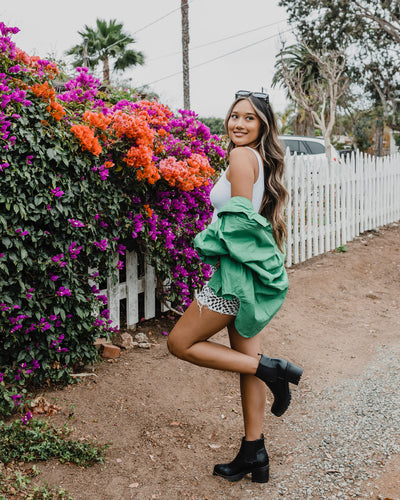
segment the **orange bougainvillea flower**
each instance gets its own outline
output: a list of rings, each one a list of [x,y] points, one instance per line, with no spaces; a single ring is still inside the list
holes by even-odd
[[[83,119],[89,123],[91,125],[105,131],[107,127],[110,123],[111,122],[111,118],[106,116],[102,113],[101,112],[97,113],[90,111],[86,111],[83,116]]]
[[[35,84],[31,86],[31,91],[38,97],[42,98],[46,102],[50,102],[46,109],[56,121],[61,120],[66,113],[62,105],[55,101],[56,95],[55,90],[51,87],[49,85],[48,81],[46,81],[42,84]]]
[[[110,161],[107,161],[104,163],[104,167],[107,169],[112,168],[114,165],[114,163]]]
[[[145,204],[144,207],[145,210],[147,215],[149,218],[153,215],[153,211],[149,206],[148,204]]]
[[[61,120],[62,118],[66,113],[62,105],[54,101],[52,101],[50,105],[46,108],[48,112],[52,115],[53,118],[57,121]]]
[[[94,133],[88,126],[84,125],[74,125],[71,127],[71,131],[80,141],[82,146],[82,150],[88,150],[97,157],[102,152],[102,148],[97,138]]]
[[[185,161],[179,161],[172,156],[160,161],[159,168],[162,177],[172,186],[176,186],[184,191],[190,191],[203,185],[208,185],[210,176],[214,173],[214,169],[209,164],[208,159],[198,154],[192,154],[192,156]]]
[[[34,94],[39,97],[46,101],[54,101],[56,96],[55,91],[51,86],[50,88],[48,81],[46,81],[42,84],[35,84],[31,86],[31,89]]]

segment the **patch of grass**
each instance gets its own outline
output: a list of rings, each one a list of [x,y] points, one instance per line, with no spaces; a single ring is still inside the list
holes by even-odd
[[[31,486],[31,477],[36,477],[39,473],[35,465],[29,471],[23,471],[14,464],[6,466],[0,461],[0,500],[73,500],[73,497],[66,492],[63,488],[57,487],[51,487],[46,483],[41,486]]]
[[[339,253],[344,253],[348,251],[348,247],[345,245],[340,245],[342,246],[339,246],[334,250]]]
[[[31,420],[27,426],[18,421],[14,421],[10,425],[0,421],[0,455],[2,462],[6,465],[13,461],[23,462],[40,461],[56,459],[63,463],[71,463],[76,465],[85,467],[104,462],[104,453],[109,445],[99,445],[92,441],[78,441],[65,439],[72,431],[65,425],[60,429],[41,420]]]

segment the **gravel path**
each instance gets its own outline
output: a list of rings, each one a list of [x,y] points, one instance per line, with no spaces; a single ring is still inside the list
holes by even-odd
[[[369,366],[361,376],[344,382],[334,387],[330,387],[317,394],[307,396],[302,399],[301,406],[307,407],[307,413],[302,417],[288,420],[285,425],[299,436],[299,446],[291,450],[291,454],[303,456],[303,460],[294,464],[290,472],[290,481],[284,479],[275,485],[277,493],[286,499],[333,499],[377,497],[372,481],[378,477],[384,464],[391,458],[392,454],[400,452],[400,393],[399,389],[400,371],[399,352],[382,346],[373,366]],[[370,486],[370,491],[365,491],[365,485]]]

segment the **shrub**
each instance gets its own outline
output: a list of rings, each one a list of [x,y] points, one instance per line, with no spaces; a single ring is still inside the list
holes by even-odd
[[[66,84],[66,91],[57,96],[52,85],[57,69],[54,63],[29,56],[15,47],[9,36],[19,30],[0,23],[0,63],[4,72],[0,74],[0,141],[2,149],[0,161],[0,412],[7,414],[21,405],[29,385],[55,382],[64,384],[71,381],[70,374],[78,363],[92,363],[98,356],[92,342],[99,336],[107,336],[111,330],[106,297],[99,293],[100,283],[123,267],[123,256],[127,248],[140,250],[154,267],[161,283],[160,298],[179,308],[189,304],[193,291],[209,276],[209,267],[202,264],[192,246],[193,237],[210,219],[209,197],[210,177],[222,166],[224,153],[218,141],[191,111],[180,111],[177,117],[165,106],[155,101],[120,101],[115,104],[105,102],[98,91],[99,83],[85,68],[78,68],[78,76]]]

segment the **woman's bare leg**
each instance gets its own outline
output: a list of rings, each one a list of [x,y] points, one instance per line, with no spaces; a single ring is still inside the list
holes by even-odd
[[[266,387],[263,381],[251,374],[240,373],[240,383],[242,407],[245,433],[245,439],[248,441],[253,441],[261,438],[262,434],[264,416],[266,400]],[[260,340],[258,335],[251,338],[243,338],[237,331],[232,321],[228,326],[231,347],[240,352],[259,360],[260,346]]]
[[[228,325],[234,320],[234,316],[222,314],[212,311],[205,307],[200,310],[196,298],[176,324],[168,337],[168,347],[171,353],[182,359],[197,365],[215,369],[232,371],[242,373],[255,374],[258,366],[259,359],[250,355],[210,341],[208,339]]]

